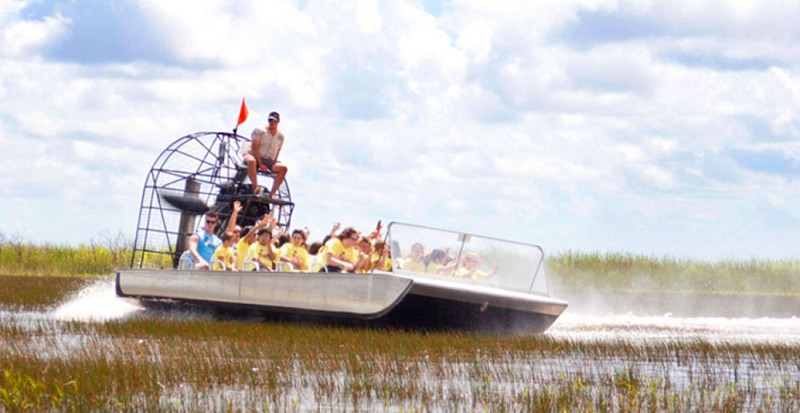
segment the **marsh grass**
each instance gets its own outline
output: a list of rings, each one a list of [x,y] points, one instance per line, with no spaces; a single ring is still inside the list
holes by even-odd
[[[56,245],[49,244],[39,245],[22,241],[19,236],[9,239],[0,232],[0,274],[11,275],[39,275],[94,276],[111,273],[116,268],[129,266],[132,252],[131,243],[125,240],[122,235],[112,236],[104,235],[102,242],[93,241],[78,246]]]
[[[666,257],[659,257],[622,253],[588,253],[568,251],[547,256],[546,263],[551,285],[562,291],[650,291],[692,293],[758,294],[800,296],[800,260],[760,260],[756,259],[704,261]],[[0,274],[19,275],[53,275],[94,277],[113,273],[114,269],[130,267],[131,260],[131,242],[119,235],[115,237],[104,235],[101,242],[94,241],[77,247],[46,245],[41,246],[23,242],[18,237],[11,239],[0,235]],[[171,255],[151,253],[144,256],[144,266],[151,268],[171,268]]]
[[[64,277],[40,276],[33,277],[29,276],[0,276],[0,305],[12,306],[26,310],[40,310],[61,301],[81,288],[87,285],[90,281],[84,278]]]
[[[53,320],[46,312],[22,316],[0,311],[0,411],[410,411],[575,411],[616,412],[664,411],[797,411],[800,407],[800,363],[797,343],[775,344],[715,343],[699,340],[663,340],[659,341],[562,339],[545,335],[513,336],[355,328],[218,319],[207,315],[161,312],[101,323]],[[19,283],[18,296],[38,295],[36,307],[47,308],[45,296],[57,300],[82,285],[78,283]],[[49,284],[56,292],[43,292]]]
[[[551,281],[563,290],[628,291],[667,291],[705,293],[788,295],[800,295],[800,260],[724,260],[709,262],[669,257],[656,257],[623,253],[585,253],[570,251],[550,256],[546,261]]]
[[[0,242],[0,274],[7,275],[51,276],[85,277],[90,278],[96,277],[100,274],[109,274],[119,268],[130,268],[132,251],[127,244],[108,243],[104,245],[93,243],[80,245],[76,247],[69,246],[49,245],[40,246],[22,243],[6,243]],[[173,264],[170,253],[145,253],[143,257],[143,266],[149,268],[172,268]]]
[[[655,344],[558,340],[545,336],[511,337],[321,327],[234,321],[141,319],[93,325],[67,323],[66,330],[85,338],[81,346],[41,355],[42,346],[22,342],[2,354],[1,364],[8,367],[0,388],[23,396],[15,399],[50,409],[195,410],[275,411],[310,410],[336,411],[357,410],[562,411],[794,411],[800,407],[800,379],[797,375],[796,347],[776,345],[749,345],[667,342]],[[58,349],[59,336],[38,337]],[[37,383],[18,392],[20,380]],[[5,404],[9,410],[18,405]]]

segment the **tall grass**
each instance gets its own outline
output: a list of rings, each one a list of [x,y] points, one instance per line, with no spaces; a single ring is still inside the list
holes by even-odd
[[[566,290],[626,291],[641,291],[722,292],[778,295],[800,295],[800,260],[723,260],[712,262],[666,257],[656,257],[623,253],[585,253],[569,251],[550,256],[546,262],[551,282]]]
[[[117,268],[129,266],[132,252],[132,242],[128,241],[121,233],[114,236],[107,234],[101,235],[101,241],[91,241],[87,244],[76,246],[44,244],[38,245],[23,241],[19,235],[9,238],[0,233],[0,274],[13,275],[51,275],[90,276],[105,275]]]
[[[562,290],[637,291],[718,292],[781,295],[800,295],[800,260],[761,260],[757,259],[705,261],[666,257],[658,257],[625,253],[589,253],[568,251],[547,257],[546,262],[551,284]],[[106,275],[118,268],[126,268],[130,265],[133,243],[119,234],[115,236],[103,235],[100,242],[93,241],[78,246],[38,245],[21,241],[20,237],[7,238],[0,233],[0,274],[13,275],[46,275],[93,276]],[[146,266],[154,268],[170,268],[172,264],[170,256],[161,254],[149,254],[145,256]]]

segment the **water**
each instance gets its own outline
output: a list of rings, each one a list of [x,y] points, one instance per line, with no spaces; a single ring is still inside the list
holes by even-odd
[[[757,351],[743,351],[730,356],[725,348],[707,353],[677,350],[665,344],[695,342],[787,345],[790,350],[800,347],[800,319],[793,317],[736,318],[732,317],[677,317],[667,313],[660,316],[577,311],[572,307],[545,334],[551,338],[573,342],[626,344],[605,354],[579,349],[565,353],[541,352],[534,349],[485,358],[477,348],[475,361],[442,360],[435,363],[415,358],[405,362],[410,370],[418,372],[416,379],[398,378],[403,384],[417,389],[408,400],[392,401],[410,408],[420,404],[419,394],[434,395],[430,406],[451,406],[454,397],[462,406],[472,406],[489,394],[518,395],[530,386],[557,388],[565,383],[580,382],[597,387],[593,392],[602,393],[610,381],[624,377],[629,370],[637,377],[669,383],[669,389],[684,394],[716,388],[748,389],[747,406],[762,406],[761,402],[778,398],[788,389],[794,389],[800,377],[792,350],[775,360],[764,360]],[[0,348],[8,354],[50,360],[90,360],[101,354],[106,360],[145,358],[158,369],[161,353],[174,354],[174,346],[192,346],[193,343],[152,340],[142,337],[115,337],[99,332],[101,324],[144,318],[158,320],[200,320],[214,322],[213,315],[197,312],[145,309],[115,296],[114,280],[102,280],[89,285],[49,311],[21,311],[0,307],[0,324],[11,333],[0,339]],[[270,360],[252,359],[253,367],[227,385],[181,383],[167,389],[159,398],[165,407],[181,404],[199,409],[215,406],[222,408],[231,400],[245,410],[265,403],[261,389],[266,385],[271,364]],[[372,383],[394,379],[380,374],[374,377],[348,376],[345,370],[328,372],[327,381],[320,382],[315,362],[299,359],[294,361],[290,388],[280,390],[276,403],[311,411],[320,407],[349,407],[350,383]],[[364,410],[388,410],[389,402],[367,399],[357,405]],[[236,362],[223,351],[211,359],[197,359],[200,365]],[[367,360],[363,367],[369,367],[375,360]],[[652,344],[657,349],[643,349]]]
[[[639,342],[661,342],[665,340],[707,341],[712,343],[789,344],[800,344],[800,318],[733,318],[711,317],[674,317],[669,314],[661,316],[638,316],[634,313],[601,315],[572,314],[567,311],[546,333],[554,337],[581,340],[617,340],[622,339]]]
[[[660,316],[638,315],[632,312],[624,314],[589,314],[567,310],[546,333],[552,337],[576,340],[629,340],[641,342],[657,342],[667,340],[683,340],[692,341],[703,340],[714,343],[747,343],[800,344],[800,317],[774,318],[676,317],[668,313]],[[135,317],[165,317],[164,312],[146,309],[116,296],[114,280],[100,280],[86,287],[49,312],[45,313],[25,312],[16,314],[12,317],[22,324],[36,320],[76,321],[92,323],[127,319]],[[171,317],[206,318],[198,313],[176,312]],[[10,317],[7,313],[3,318]]]
[[[51,311],[48,315],[52,320],[69,321],[100,322],[112,320],[121,320],[134,316],[138,313],[143,311],[142,307],[135,305],[116,296],[114,280],[102,280],[94,283],[74,295]]]

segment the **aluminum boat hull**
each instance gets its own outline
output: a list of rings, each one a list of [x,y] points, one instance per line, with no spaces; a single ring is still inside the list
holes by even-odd
[[[117,296],[141,299],[165,299],[221,305],[229,304],[277,309],[288,311],[326,314],[367,319],[379,317],[387,312],[403,298],[411,285],[411,281],[385,275],[330,274],[322,273],[250,272],[234,272],[132,269],[117,271],[116,280]]]
[[[415,327],[448,328],[526,332],[544,332],[568,306],[566,302],[535,294],[429,278],[378,272],[369,274],[273,272],[230,272],[140,269],[117,270],[116,281],[117,295],[146,302],[164,300],[197,304],[210,308],[249,309],[270,313],[312,316],[316,321],[322,316],[337,320],[367,320],[376,325],[386,324]]]

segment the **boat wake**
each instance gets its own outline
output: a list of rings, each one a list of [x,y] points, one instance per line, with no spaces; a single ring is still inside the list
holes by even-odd
[[[82,289],[51,311],[50,315],[53,319],[65,321],[103,322],[107,321],[127,319],[142,311],[143,308],[130,303],[116,296],[114,280],[99,280]]]
[[[749,343],[800,344],[800,318],[769,318],[675,317],[669,314],[661,316],[638,316],[632,313],[616,315],[595,316],[566,313],[562,315],[548,331],[548,335],[555,337],[582,340],[604,341],[617,340],[649,342],[678,341],[694,341],[698,340],[723,343]]]

